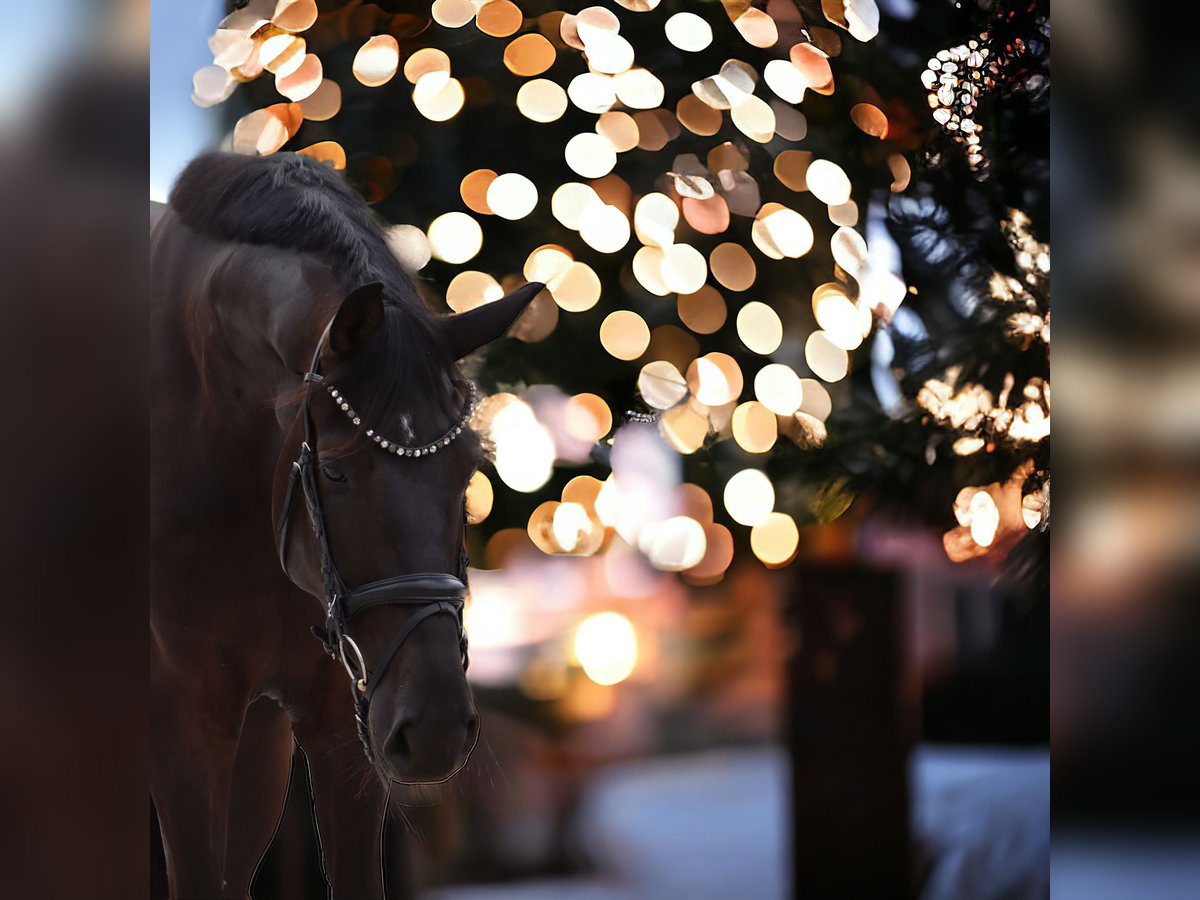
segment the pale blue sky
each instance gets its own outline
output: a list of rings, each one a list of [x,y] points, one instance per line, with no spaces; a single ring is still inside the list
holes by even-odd
[[[150,118],[150,169],[149,190],[151,200],[164,201],[176,176],[195,155],[218,144],[221,139],[220,129],[221,113],[215,109],[203,110],[191,102],[191,77],[196,70],[213,62],[206,42],[222,16],[222,0],[152,0],[151,11]]]

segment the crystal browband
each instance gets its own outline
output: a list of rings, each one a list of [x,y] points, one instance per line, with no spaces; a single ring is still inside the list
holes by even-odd
[[[462,382],[454,382],[466,388],[467,396],[461,413],[455,423],[442,435],[433,441],[417,446],[403,444],[384,438],[372,429],[366,429],[365,434],[382,449],[397,456],[412,457],[419,457],[437,452],[439,448],[445,448],[462,433],[475,410],[477,399],[476,387],[472,381]],[[355,426],[362,426],[362,420],[342,394],[332,384],[326,384],[326,390]]]

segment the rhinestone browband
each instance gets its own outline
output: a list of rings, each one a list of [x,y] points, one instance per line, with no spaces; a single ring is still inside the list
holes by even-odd
[[[437,452],[439,448],[445,448],[462,433],[475,410],[477,399],[476,387],[473,382],[455,382],[467,388],[467,397],[460,415],[452,427],[440,437],[431,442],[416,446],[407,445],[384,438],[372,429],[366,429],[365,434],[382,449],[397,456],[412,457],[419,457]],[[326,385],[326,390],[355,426],[362,426],[362,420],[342,394],[332,385]]]

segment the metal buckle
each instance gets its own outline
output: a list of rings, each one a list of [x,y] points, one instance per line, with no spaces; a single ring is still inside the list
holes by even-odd
[[[361,650],[353,640],[343,632],[339,636],[338,648],[341,661],[350,677],[352,682],[360,693],[366,693],[367,670]],[[348,643],[351,648],[359,666],[357,673],[347,658],[345,647]]]

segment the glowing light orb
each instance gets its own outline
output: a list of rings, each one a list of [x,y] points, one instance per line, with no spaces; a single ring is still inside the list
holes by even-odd
[[[768,355],[776,351],[782,342],[783,334],[782,322],[774,309],[763,303],[755,301],[744,305],[737,315],[737,329],[739,337],[748,349],[762,355]]]
[[[712,29],[706,20],[693,13],[681,12],[673,15],[666,21],[664,28],[667,39],[675,47],[686,52],[700,52],[711,44],[713,37]]]
[[[523,116],[538,123],[548,123],[558,120],[566,111],[568,104],[568,95],[558,84],[547,79],[535,79],[524,83],[518,91],[516,98],[517,107]]]
[[[616,164],[616,151],[610,142],[603,136],[593,132],[585,133],[574,135],[567,143],[564,149],[564,156],[569,167],[580,176],[587,178],[599,178],[609,173]]]
[[[726,484],[723,495],[724,504],[730,516],[741,525],[754,526],[766,521],[774,508],[775,498],[774,488],[765,474],[757,469],[745,469],[732,476]]]
[[[630,225],[624,214],[617,207],[607,204],[591,205],[583,215],[579,231],[581,238],[591,247],[600,253],[616,253],[628,243],[630,236]]]
[[[829,160],[815,159],[810,163],[806,175],[806,179],[809,191],[820,200],[832,206],[838,206],[849,201],[852,187],[849,178],[841,167]]]
[[[433,257],[452,264],[464,263],[476,256],[482,247],[483,237],[481,226],[470,216],[461,212],[450,212],[437,217],[430,225],[427,231],[428,238]]]
[[[803,387],[797,374],[787,365],[775,363],[765,366],[756,374],[754,385],[756,398],[768,409],[777,415],[786,416],[792,415],[800,407],[803,400]]]
[[[537,188],[532,181],[525,176],[518,173],[505,173],[492,180],[486,191],[486,203],[496,215],[509,220],[518,220],[525,217],[535,208],[538,198]]]
[[[798,547],[799,533],[794,520],[787,513],[773,512],[761,523],[754,526],[751,532],[751,548],[757,558],[765,564],[772,567],[782,566],[791,561]]]
[[[606,351],[612,356],[625,361],[636,359],[644,353],[650,341],[650,331],[643,318],[635,312],[624,310],[618,310],[609,314],[602,323],[600,329],[600,340]]]
[[[587,677],[597,684],[606,686],[618,684],[628,678],[636,666],[638,658],[638,642],[636,632],[631,622],[619,613],[609,611],[594,614],[582,621],[576,630],[572,646],[574,655]]]
[[[392,79],[396,73],[399,65],[399,46],[397,40],[389,35],[377,35],[370,38],[358,51],[352,64],[352,72],[358,81],[368,87],[382,86]]]

